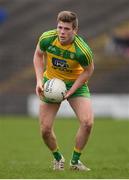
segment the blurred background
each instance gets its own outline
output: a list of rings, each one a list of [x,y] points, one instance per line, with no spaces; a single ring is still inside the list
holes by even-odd
[[[35,94],[35,75],[33,65],[33,55],[39,37],[41,33],[50,29],[56,28],[56,18],[59,11],[66,10],[74,11],[78,14],[79,22],[79,34],[87,40],[94,53],[95,70],[94,74],[89,82],[89,87],[92,94],[94,109],[96,116],[104,116],[128,118],[129,119],[129,0],[114,0],[110,1],[96,0],[84,0],[80,1],[76,0],[49,0],[45,1],[41,0],[0,0],[0,114],[3,115],[11,114],[37,116],[38,110],[38,100]],[[71,115],[71,112],[67,111],[67,115]],[[66,104],[64,103],[65,108],[67,108]],[[64,115],[61,111],[60,115]]]

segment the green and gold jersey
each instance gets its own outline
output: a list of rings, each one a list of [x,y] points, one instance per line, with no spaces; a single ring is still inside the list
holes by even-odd
[[[44,32],[39,39],[39,45],[41,50],[47,53],[46,59],[46,70],[43,75],[49,79],[50,79],[54,77],[61,79],[65,81],[72,81],[76,80],[79,75],[84,71],[83,66],[85,67],[89,65],[92,61],[93,60],[93,56],[91,51],[89,47],[80,36],[76,35],[75,34],[74,40],[71,44],[67,45],[61,45],[61,44],[58,38],[57,31],[58,30],[49,30],[51,31]]]

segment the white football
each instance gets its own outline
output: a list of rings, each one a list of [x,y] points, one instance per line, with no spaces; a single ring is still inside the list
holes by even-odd
[[[67,91],[66,86],[64,82],[64,81],[61,80],[56,78],[52,78],[54,79],[51,79],[45,82],[44,87],[44,96],[51,102],[61,102],[64,98],[65,95]]]

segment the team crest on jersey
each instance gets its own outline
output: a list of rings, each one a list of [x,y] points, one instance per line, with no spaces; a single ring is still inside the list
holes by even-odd
[[[64,60],[56,58],[53,57],[52,60],[53,67],[54,69],[58,69],[62,71],[64,71],[71,72],[71,69],[70,71],[69,66],[66,60]]]
[[[75,57],[74,53],[70,53],[70,58],[72,59],[76,58]]]
[[[65,51],[60,49],[60,56],[63,57],[64,53],[64,52]]]

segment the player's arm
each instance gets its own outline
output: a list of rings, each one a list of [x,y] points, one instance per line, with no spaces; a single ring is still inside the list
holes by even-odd
[[[45,59],[45,54],[44,52],[40,50],[39,44],[38,44],[35,51],[33,60],[34,66],[36,77],[37,82],[36,85],[36,93],[39,97],[40,96],[43,94],[43,86],[42,81],[44,69]]]
[[[83,66],[84,70],[79,76],[76,80],[73,85],[67,93],[65,97],[66,100],[70,95],[71,95],[79,88],[86,82],[87,82],[92,75],[92,74],[94,70],[94,64],[92,60],[92,63],[87,66],[88,67],[84,67]]]

